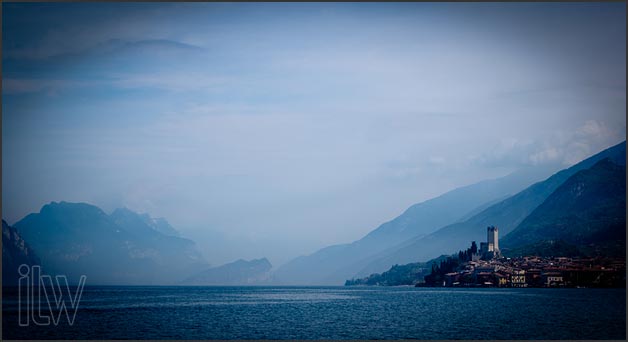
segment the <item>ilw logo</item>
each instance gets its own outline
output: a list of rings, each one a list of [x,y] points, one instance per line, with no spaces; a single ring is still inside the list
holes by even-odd
[[[19,326],[29,326],[32,320],[33,324],[44,326],[51,324],[58,325],[63,313],[66,317],[69,325],[73,325],[87,276],[82,275],[76,288],[74,295],[72,295],[68,281],[65,275],[56,275],[54,284],[51,276],[42,274],[40,266],[30,266],[22,264],[18,270],[20,276],[19,280],[18,299]]]

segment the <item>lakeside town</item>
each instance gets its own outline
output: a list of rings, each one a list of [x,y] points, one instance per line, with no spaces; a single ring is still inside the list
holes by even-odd
[[[510,258],[502,256],[499,246],[498,228],[490,225],[487,229],[487,241],[480,244],[479,251],[473,241],[471,248],[465,251],[460,251],[457,257],[450,257],[433,266],[430,274],[424,277],[424,281],[417,282],[415,286],[478,287],[615,287],[624,287],[626,283],[626,274],[625,259],[604,257],[550,257],[528,256]]]
[[[625,277],[626,271],[624,259],[612,258],[575,258],[559,257],[547,258],[531,256],[517,258],[505,258],[486,260],[469,261],[464,265],[462,270],[445,273],[442,277],[429,278],[425,281],[417,283],[416,286],[479,287],[625,287]]]
[[[566,288],[623,288],[626,284],[626,265],[625,258],[616,256],[599,256],[583,254],[572,254],[559,252],[563,247],[559,241],[545,241],[549,246],[558,247],[555,252],[542,255],[523,255],[509,252],[504,255],[499,247],[499,229],[494,226],[488,226],[486,242],[481,242],[479,248],[474,240],[469,248],[449,256],[444,255],[429,261],[393,266],[386,272],[372,274],[367,277],[347,280],[344,286],[404,286],[427,287],[500,287],[523,288],[531,287]]]

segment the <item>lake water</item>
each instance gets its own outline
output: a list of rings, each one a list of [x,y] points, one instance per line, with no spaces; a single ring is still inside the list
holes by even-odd
[[[626,339],[626,289],[462,289],[398,287],[394,288],[378,287],[86,287],[73,326],[62,320],[58,326],[18,326],[17,298],[15,290],[3,288],[3,338],[8,339]]]

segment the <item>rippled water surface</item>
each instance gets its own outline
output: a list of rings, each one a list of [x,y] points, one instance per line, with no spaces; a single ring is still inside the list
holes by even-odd
[[[3,339],[281,339],[626,339],[626,289],[462,289],[358,287],[86,287],[73,326],[62,320],[58,326],[35,326],[19,327],[18,322],[17,292],[10,289],[3,289]]]

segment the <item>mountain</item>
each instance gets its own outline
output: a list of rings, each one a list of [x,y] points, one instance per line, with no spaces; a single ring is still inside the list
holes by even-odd
[[[361,239],[349,244],[334,245],[322,249],[310,255],[298,257],[279,267],[274,274],[278,283],[303,285],[340,284],[353,276],[370,262],[380,253],[409,239],[424,236],[448,224],[456,222],[496,201],[521,190],[538,180],[552,173],[549,169],[537,168],[527,168],[501,178],[481,182],[453,190],[435,198],[413,205],[396,218],[379,226]]]
[[[19,277],[18,269],[20,265],[25,264],[31,266],[36,265],[40,265],[40,261],[33,251],[17,231],[16,229],[10,226],[2,219],[2,285],[17,285]]]
[[[270,271],[273,265],[265,258],[248,261],[242,259],[221,266],[208,269],[193,276],[183,281],[183,284],[190,285],[252,285],[269,284],[271,280]]]
[[[14,225],[17,230],[41,258],[43,266],[48,272],[68,275],[70,280],[76,280],[82,275],[87,275],[87,284],[173,284],[207,267],[207,263],[203,259],[192,241],[180,237],[165,235],[146,222],[146,217],[125,209],[117,209],[109,216],[98,207],[84,203],[53,202],[43,206],[40,212],[28,215]]]
[[[624,141],[553,175],[545,180],[534,184],[519,193],[493,205],[463,221],[450,224],[426,236],[419,236],[384,251],[358,272],[346,278],[361,277],[384,271],[395,264],[405,264],[430,259],[453,250],[463,249],[471,241],[486,241],[486,227],[492,225],[498,226],[501,238],[505,236],[516,227],[568,179],[573,175],[582,170],[589,169],[600,160],[608,158],[618,165],[626,165],[626,142]]]
[[[568,243],[562,240],[541,240],[536,242],[516,247],[509,247],[503,248],[500,244],[500,249],[505,257],[537,256],[542,257],[554,257],[558,256],[565,257],[579,257],[586,256],[590,253],[584,252],[589,248],[580,248],[574,244]],[[612,253],[607,255],[612,256]]]
[[[173,228],[165,218],[153,218],[146,214],[142,214],[141,216],[144,222],[152,228],[161,233],[170,236],[181,237],[180,233],[174,228]]]
[[[502,249],[521,247],[545,241],[562,241],[585,250],[593,250],[604,255],[623,256],[625,252],[626,230],[626,167],[622,165],[617,165],[607,158],[597,162],[591,169],[582,170],[573,175],[555,191],[539,206],[515,229],[501,240]]]

